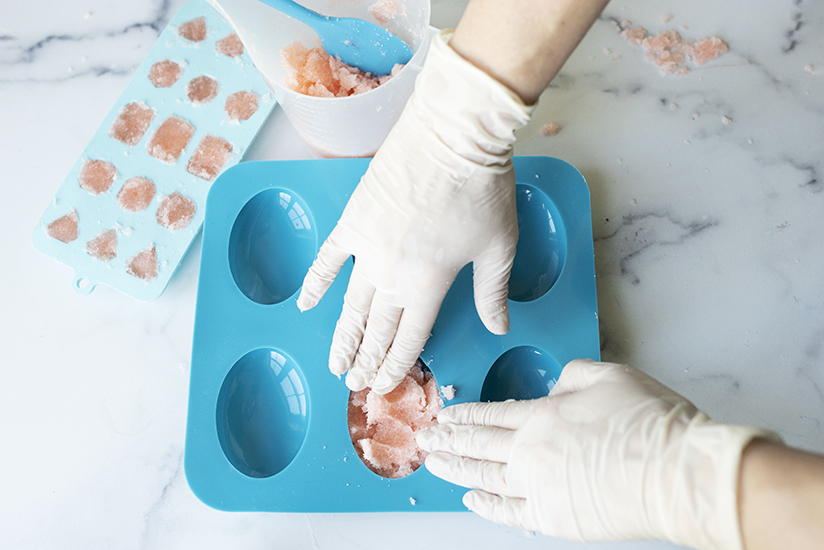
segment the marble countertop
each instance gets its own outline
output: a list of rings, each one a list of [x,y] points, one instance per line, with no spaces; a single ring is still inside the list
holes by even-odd
[[[745,2],[614,0],[544,95],[530,124],[520,132],[516,155],[553,155],[574,164],[591,187],[603,359],[633,364],[677,390],[718,420],[762,425],[777,430],[790,445],[824,452],[824,154],[824,4],[810,0]],[[188,379],[200,246],[198,238],[161,298],[145,304],[102,286],[86,297],[70,290],[71,270],[34,250],[30,235],[41,213],[181,1],[39,0],[6,4],[0,19],[0,151],[3,162],[2,267],[0,271],[0,442],[0,548],[296,548],[577,548],[581,545],[491,524],[471,514],[290,514],[216,512],[198,501],[186,484],[183,465]],[[681,76],[665,76],[617,32],[624,19],[654,32],[671,28],[692,39],[718,35],[729,44],[730,52]],[[277,108],[245,159],[294,159],[312,156]],[[466,1],[434,0],[432,24],[443,28],[455,25]],[[669,548],[664,542],[592,545],[598,548]],[[546,121],[560,124],[557,136],[541,135]]]

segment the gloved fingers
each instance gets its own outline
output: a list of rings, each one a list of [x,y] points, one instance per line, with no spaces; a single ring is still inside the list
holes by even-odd
[[[456,455],[483,460],[505,463],[509,460],[516,432],[511,430],[492,427],[460,425],[439,423],[417,433],[416,437],[419,447],[428,452],[446,452]]]
[[[512,430],[517,429],[525,423],[533,413],[535,405],[535,400],[527,400],[519,401],[509,400],[502,402],[480,403],[463,403],[447,407],[440,412],[438,417],[439,423],[462,424],[497,427]]]
[[[588,359],[578,359],[568,362],[562,370],[557,382],[550,392],[551,397],[569,393],[573,393],[581,391],[591,386],[604,376],[609,373],[609,368],[611,364],[598,362]]]
[[[488,247],[482,256],[473,260],[473,277],[475,305],[480,318],[488,330],[494,334],[501,335],[508,332],[510,324],[508,312],[508,284],[514,259],[517,236],[517,231],[514,236],[514,242],[510,245],[503,239],[499,239],[498,244]]]
[[[531,531],[541,530],[533,523],[527,508],[527,501],[523,498],[506,497],[480,490],[474,490],[466,493],[463,498],[464,505],[471,511],[487,520]]]
[[[352,274],[345,294],[342,312],[335,329],[330,350],[329,367],[332,373],[339,376],[346,372],[351,367],[362,341],[367,319],[370,313],[370,309],[375,291],[374,287],[361,275],[356,267]]]
[[[443,452],[435,452],[428,455],[425,462],[428,471],[434,475],[454,484],[473,489],[480,489],[484,491],[501,495],[521,497],[526,495],[511,495],[512,489],[508,486],[506,478],[507,472],[507,465],[503,463],[474,459]]]
[[[440,302],[423,307],[404,309],[393,341],[372,385],[373,390],[379,394],[385,394],[393,390],[403,379],[408,371],[416,362],[429,336],[440,306]]]
[[[321,247],[315,260],[306,275],[302,284],[302,288],[297,300],[297,306],[301,311],[305,311],[317,305],[334,280],[344,263],[349,258],[350,254],[337,246],[334,239],[335,233],[334,230]]]
[[[371,386],[397,331],[403,309],[380,297],[380,293],[376,293],[373,299],[362,340],[351,369],[346,379],[347,386],[355,392]]]

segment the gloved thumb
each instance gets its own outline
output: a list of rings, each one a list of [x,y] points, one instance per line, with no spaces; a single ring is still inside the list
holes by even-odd
[[[515,253],[515,243],[511,244],[500,239],[497,243],[490,245],[479,258],[474,259],[473,266],[474,295],[476,309],[482,322],[489,331],[499,336],[509,331],[508,298],[508,284]]]

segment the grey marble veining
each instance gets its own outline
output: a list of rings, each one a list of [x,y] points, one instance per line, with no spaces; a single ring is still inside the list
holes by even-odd
[[[721,421],[759,424],[777,430],[790,444],[824,453],[824,168],[824,4],[811,0],[666,3],[649,0],[612,1],[542,98],[529,125],[520,131],[515,154],[557,156],[577,166],[591,187],[603,359],[634,364],[683,394]],[[4,249],[0,297],[0,424],[3,458],[0,474],[0,548],[332,548],[583,548],[579,545],[487,523],[471,514],[228,514],[207,508],[188,490],[182,465],[189,364],[199,253],[197,240],[160,300],[143,305],[102,286],[85,298],[69,290],[70,271],[33,250],[29,234],[61,181],[182,1],[44,0],[0,7],[0,138],[5,212],[0,218]],[[618,33],[625,20],[654,32],[676,28],[685,39],[720,36],[731,51],[683,76],[664,76]],[[277,108],[245,158],[252,160],[312,157]],[[434,26],[455,26],[464,0],[432,0]],[[595,545],[599,548],[671,548],[663,542]],[[551,120],[562,127],[557,136],[542,136],[540,127]]]

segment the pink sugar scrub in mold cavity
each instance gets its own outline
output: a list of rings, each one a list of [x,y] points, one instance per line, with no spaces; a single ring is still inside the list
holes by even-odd
[[[207,75],[202,75],[193,79],[187,84],[186,93],[193,105],[198,106],[207,104],[213,100],[217,95],[219,91],[219,84],[217,80]]]
[[[649,35],[643,27],[632,27],[623,29],[621,33],[632,45],[640,45],[646,52],[646,58],[660,68],[661,74],[666,75],[674,74],[681,75],[687,74],[690,70],[684,63],[691,61],[698,67],[728,51],[728,45],[719,38],[714,37],[697,40],[684,40],[676,30],[668,30],[656,35]]]
[[[47,227],[47,233],[50,237],[67,244],[77,239],[78,235],[78,216],[76,211],[74,210],[65,215],[52,221]]]
[[[217,136],[207,134],[203,137],[189,161],[186,168],[189,173],[208,181],[213,181],[220,173],[225,163],[230,160],[233,149],[233,145],[224,139]]]
[[[287,87],[299,93],[317,97],[344,97],[367,92],[386,82],[403,68],[396,64],[389,75],[376,77],[352,67],[333,57],[320,47],[309,49],[297,40],[283,48],[280,53],[281,64],[286,72],[285,83]]]
[[[180,36],[190,41],[195,43],[203,41],[206,38],[208,30],[206,25],[205,18],[201,16],[185,22],[178,26],[177,31]]]
[[[156,278],[158,273],[158,267],[156,255],[156,250],[153,243],[145,249],[126,260],[126,270],[128,274],[144,281],[148,282]]]
[[[369,469],[384,478],[400,478],[409,475],[423,464],[426,453],[417,446],[414,435],[417,431],[435,423],[442,406],[436,381],[430,371],[422,369],[423,364],[420,358],[396,389],[383,396],[376,393],[369,388],[351,393],[348,408],[348,420],[351,440],[360,458]]]
[[[154,197],[156,190],[154,183],[146,178],[138,176],[128,179],[123,185],[116,197],[117,204],[123,209],[129,212],[136,213],[142,212],[148,207]]]
[[[240,91],[230,95],[226,100],[224,107],[225,111],[232,122],[236,122],[248,120],[258,110],[258,96],[252,92],[246,91]]]
[[[231,57],[238,57],[244,53],[244,47],[242,42],[236,33],[232,33],[217,41],[215,46],[217,53]]]
[[[186,121],[176,116],[168,116],[156,130],[147,146],[147,150],[148,154],[167,164],[172,164],[176,163],[182,152],[188,144],[194,133],[195,129],[193,125]]]
[[[132,102],[123,107],[118,116],[113,123],[109,131],[109,136],[127,145],[132,146],[136,145],[142,138],[155,116],[155,111],[142,102]]]
[[[196,211],[196,205],[192,200],[178,193],[173,193],[163,199],[156,213],[156,222],[174,233],[188,226]]]
[[[78,177],[78,181],[81,188],[93,195],[99,195],[107,191],[117,177],[118,173],[114,165],[106,161],[96,159],[85,161],[82,166]]]
[[[107,262],[113,259],[117,256],[117,239],[116,230],[112,229],[111,230],[103,231],[95,238],[87,242],[86,247],[86,252],[93,257],[103,262]]]
[[[182,74],[182,67],[177,63],[168,59],[154,63],[150,69],[148,78],[156,88],[168,88],[175,84]]]

